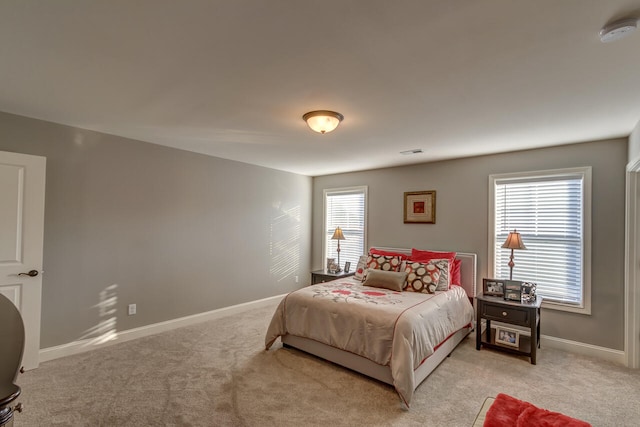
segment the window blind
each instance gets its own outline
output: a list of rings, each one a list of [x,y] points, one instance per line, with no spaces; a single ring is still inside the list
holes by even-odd
[[[561,176],[521,178],[515,179],[496,179],[495,184],[495,209],[494,270],[499,278],[509,277],[509,261],[511,250],[501,248],[510,231],[516,230],[520,233],[527,250],[514,250],[514,260],[513,279],[537,283],[537,292],[546,300],[572,305],[582,306],[584,295],[583,289],[584,239],[584,176],[578,173]]]
[[[364,252],[365,248],[366,186],[350,189],[325,190],[325,253],[327,258],[337,258],[337,249],[338,241],[331,239],[336,228],[340,226],[346,239],[340,241],[340,267],[344,268],[344,262],[351,262],[351,272],[355,269],[359,258]],[[326,267],[326,258],[322,265]]]

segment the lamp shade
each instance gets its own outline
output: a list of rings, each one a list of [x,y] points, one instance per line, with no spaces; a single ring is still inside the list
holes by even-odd
[[[345,238],[342,231],[340,227],[337,227],[335,230],[333,235],[331,239],[334,240],[345,240]]]
[[[520,233],[515,230],[509,233],[505,242],[502,246],[502,248],[512,249],[527,250],[526,246],[523,244]]]
[[[303,118],[307,123],[310,128],[316,132],[323,134],[334,130],[345,117],[341,114],[333,111],[325,110],[318,110],[304,114]]]

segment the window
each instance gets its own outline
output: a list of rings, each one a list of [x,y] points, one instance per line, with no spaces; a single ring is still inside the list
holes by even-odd
[[[340,227],[343,232],[345,239],[340,241],[340,267],[344,268],[344,262],[351,262],[351,272],[356,268],[359,257],[365,253],[366,241],[366,220],[367,198],[367,186],[336,189],[330,189],[324,190],[324,212],[325,216],[324,227],[324,252],[323,267],[326,266],[326,258],[337,258],[337,240],[331,240],[336,227]]]
[[[591,167],[547,171],[494,175],[490,175],[490,210],[489,227],[490,239],[489,258],[492,262],[488,269],[494,278],[509,278],[509,261],[511,250],[501,248],[510,231],[516,230],[521,233],[522,240],[527,249],[514,251],[513,279],[537,283],[536,292],[544,298],[543,306],[590,315],[590,293]]]

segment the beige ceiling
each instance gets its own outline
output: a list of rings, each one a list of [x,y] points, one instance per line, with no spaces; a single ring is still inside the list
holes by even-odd
[[[0,110],[13,113],[307,175],[318,175],[626,136],[640,119],[640,31],[614,43],[602,44],[597,34],[603,25],[621,17],[640,17],[640,1],[606,0],[321,0],[221,0],[217,1],[169,0],[3,0],[0,4]],[[313,109],[334,109],[346,117],[337,130],[324,136],[310,131],[300,116]],[[405,157],[398,152],[420,147],[425,153]]]

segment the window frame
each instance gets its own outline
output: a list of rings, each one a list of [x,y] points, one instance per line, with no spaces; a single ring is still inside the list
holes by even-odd
[[[323,190],[323,212],[322,235],[323,257],[321,261],[322,269],[326,269],[326,260],[329,256],[327,252],[327,244],[326,239],[328,234],[327,225],[327,195],[332,194],[347,193],[362,192],[364,195],[364,207],[363,230],[363,254],[367,252],[368,228],[368,186],[349,186],[351,187],[328,188]],[[351,271],[355,271],[356,265],[351,265]]]
[[[583,238],[582,253],[582,303],[578,305],[547,300],[543,300],[542,307],[556,310],[591,315],[591,264],[592,220],[591,216],[592,200],[592,166],[522,172],[493,174],[489,175],[488,238],[488,277],[494,277],[495,257],[495,198],[496,182],[502,182],[511,180],[515,181],[524,179],[533,181],[537,179],[544,180],[551,178],[560,178],[581,175],[583,182],[583,204],[582,208],[583,222],[582,234]]]

